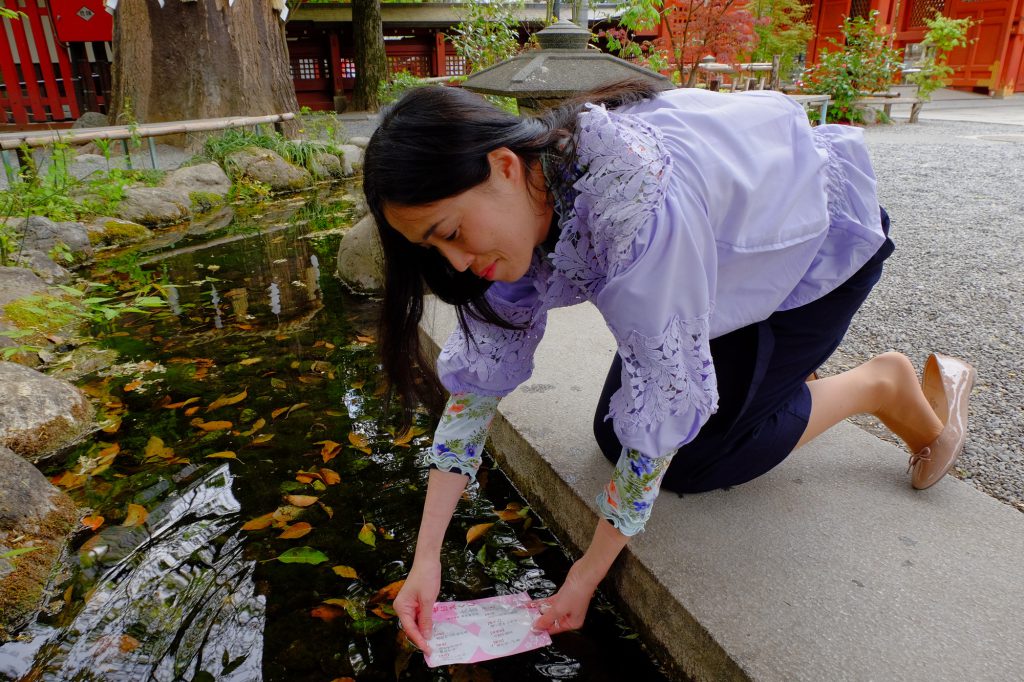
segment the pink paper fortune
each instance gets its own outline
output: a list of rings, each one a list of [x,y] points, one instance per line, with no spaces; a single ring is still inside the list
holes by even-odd
[[[433,612],[433,632],[429,642],[433,653],[425,658],[429,667],[458,663],[475,663],[520,653],[549,645],[551,641],[549,633],[532,631],[532,625],[540,615],[538,609],[527,606],[532,599],[526,592],[470,601],[434,603]]]

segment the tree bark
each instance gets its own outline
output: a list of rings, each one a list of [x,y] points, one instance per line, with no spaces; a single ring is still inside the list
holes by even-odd
[[[274,7],[277,3],[260,0],[244,0],[229,6],[227,0],[167,1],[162,9],[156,0],[129,0],[120,3],[115,14],[110,119],[113,124],[156,122],[242,115],[260,115],[299,111],[290,70],[284,25]],[[283,132],[290,137],[298,132],[298,122],[283,123]]]
[[[380,0],[352,0],[352,16],[354,36],[354,58],[356,74],[352,103],[352,108],[356,110],[376,111],[379,107],[378,87],[387,77],[387,63],[382,28]]]

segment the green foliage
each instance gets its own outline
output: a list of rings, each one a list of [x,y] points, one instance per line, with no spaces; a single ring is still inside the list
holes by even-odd
[[[315,111],[305,106],[300,109],[297,119],[300,125],[299,133],[308,139],[313,139],[335,145],[345,144],[348,140],[344,125],[340,122],[334,111]]]
[[[253,147],[267,149],[276,153],[289,162],[304,167],[311,172],[313,159],[320,153],[342,154],[341,150],[332,142],[316,140],[290,140],[276,132],[271,133],[255,132],[246,129],[234,128],[217,135],[209,137],[205,140],[202,154],[192,159],[192,162],[212,160],[230,171],[227,159],[232,153]]]
[[[243,176],[235,180],[228,195],[228,200],[233,202],[238,201],[249,203],[255,203],[263,201],[269,198],[272,193],[271,187],[267,184],[257,180]]]
[[[926,51],[924,59],[917,64],[919,71],[907,75],[906,79],[918,86],[918,97],[926,101],[930,99],[932,93],[945,85],[945,80],[955,71],[947,63],[948,53],[957,47],[964,47],[968,45],[967,33],[976,22],[971,18],[953,19],[936,12],[934,18],[924,21],[929,28],[922,43]]]
[[[20,242],[20,236],[11,224],[5,219],[0,225],[0,266],[7,266],[11,264],[11,259],[17,250]]]
[[[68,245],[61,241],[57,241],[47,254],[51,260],[58,263],[62,261],[66,263],[73,263],[75,259],[74,254]]]
[[[96,324],[106,324],[125,313],[146,313],[166,305],[162,297],[154,295],[151,285],[121,295],[109,285],[85,282],[79,288],[63,285],[57,287],[64,295],[36,294],[15,300],[3,307],[6,317],[22,330],[29,330],[43,334],[53,333],[78,320]]]
[[[426,82],[405,70],[402,70],[390,75],[386,81],[381,82],[378,88],[378,97],[382,106],[396,101],[406,92],[415,88],[427,86],[432,84]]]
[[[753,62],[770,62],[776,54],[780,56],[779,73],[788,78],[793,70],[795,56],[803,52],[807,43],[814,36],[814,28],[803,20],[807,7],[799,0],[754,0],[746,7],[754,17],[754,31],[757,37],[757,44],[751,58]]]
[[[842,25],[845,45],[833,39],[829,40],[835,51],[821,50],[818,62],[805,73],[804,90],[814,94],[830,94],[831,100],[828,111],[828,121],[864,121],[863,112],[853,103],[865,93],[884,92],[892,85],[900,68],[899,51],[891,47],[891,36],[879,34],[876,29],[877,11],[872,11],[868,17],[847,18]]]
[[[460,57],[464,58],[470,73],[486,68],[513,56],[519,51],[518,31],[519,21],[515,12],[524,5],[520,0],[495,0],[494,2],[478,3],[469,3],[466,7],[461,22],[453,28],[454,35],[448,37]]]

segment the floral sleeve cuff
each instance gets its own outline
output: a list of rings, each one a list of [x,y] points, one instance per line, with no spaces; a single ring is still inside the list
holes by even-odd
[[[490,424],[496,411],[500,398],[470,393],[455,393],[450,397],[435,432],[433,444],[430,451],[422,458],[430,467],[450,472],[464,474],[474,481],[482,460],[481,456]]]
[[[646,456],[635,450],[624,448],[617,464],[611,480],[597,499],[598,508],[604,517],[624,535],[631,536],[641,532],[650,516],[654,500],[658,494],[661,482],[675,452],[665,456],[655,458]]]

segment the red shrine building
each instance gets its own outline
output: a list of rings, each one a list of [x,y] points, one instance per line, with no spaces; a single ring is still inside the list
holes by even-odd
[[[68,126],[85,111],[105,112],[109,95],[113,18],[104,10],[104,0],[0,0],[0,6],[23,13],[20,20],[0,19],[0,129]],[[926,30],[924,20],[938,11],[953,18],[971,17],[978,23],[970,30],[971,45],[953,51],[948,62],[955,69],[951,86],[1001,97],[1024,90],[1024,0],[809,0],[808,16],[817,33],[806,51],[810,62],[830,37],[839,37],[844,16],[867,16],[871,10],[878,10],[882,31],[894,30],[898,48],[920,43]],[[318,109],[336,108],[351,90],[354,82],[353,41],[350,4],[341,2],[302,4],[286,24],[292,76],[300,105]],[[389,2],[382,5],[383,29],[390,68],[426,77],[462,74],[466,68],[445,36],[459,21],[458,7],[437,1],[406,4]],[[535,30],[542,26],[545,4],[526,4],[521,11],[523,26]],[[613,5],[599,5],[600,14],[611,15]]]

